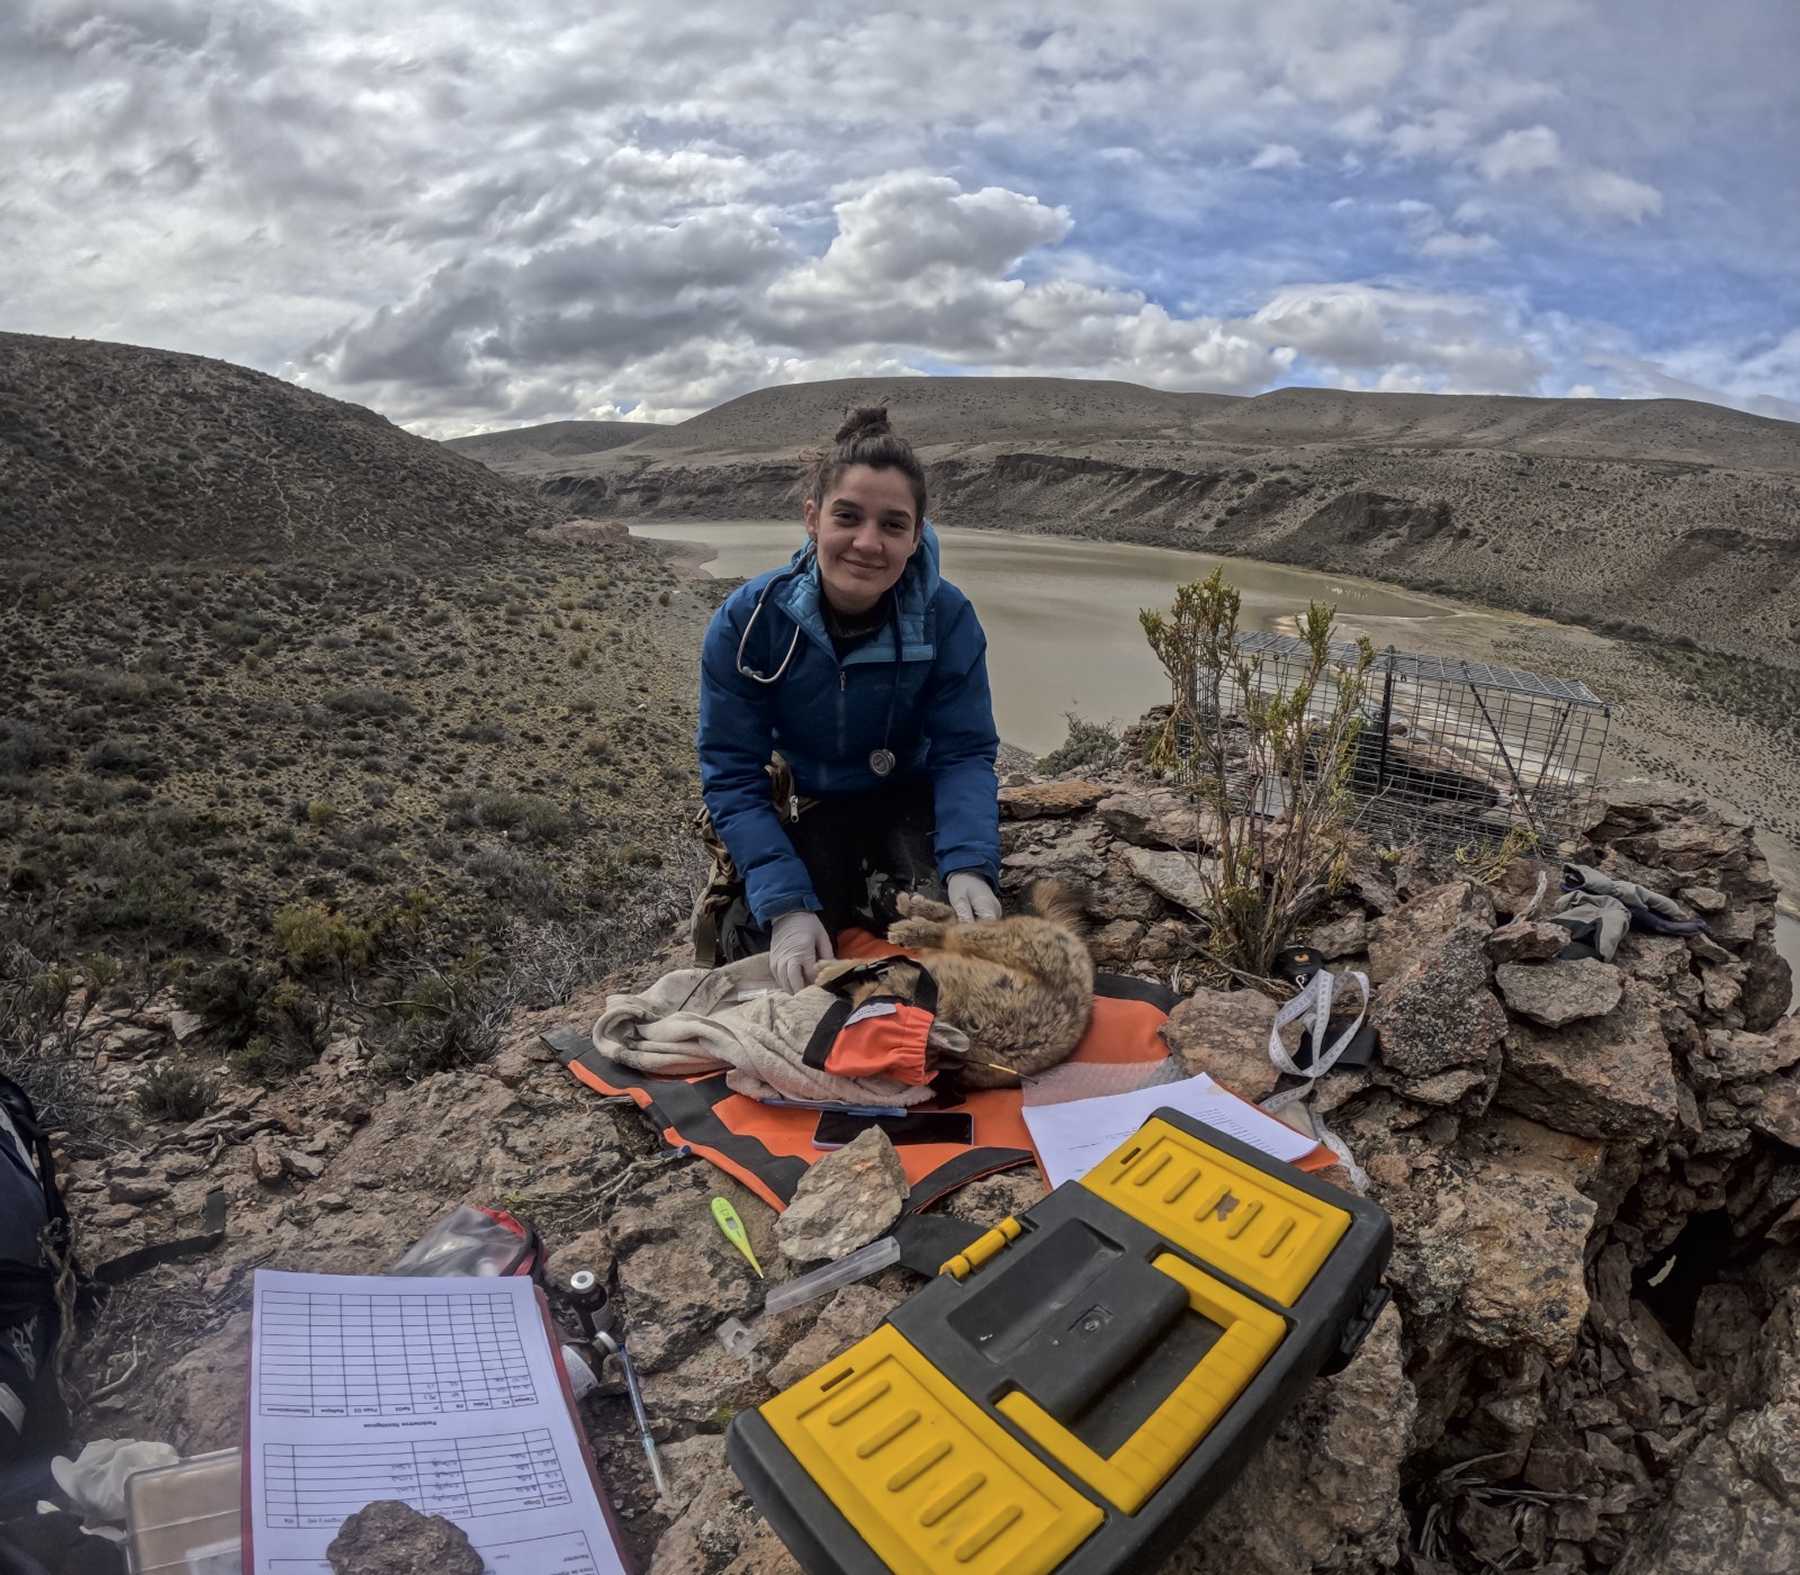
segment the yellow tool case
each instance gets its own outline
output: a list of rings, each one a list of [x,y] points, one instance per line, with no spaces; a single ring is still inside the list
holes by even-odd
[[[1380,1283],[1392,1242],[1385,1212],[1177,1112],[1164,1109],[1089,1173],[973,1241],[872,1334],[730,1426],[727,1457],[755,1502],[808,1572],[1006,1575],[1147,1571],[1192,1529],[1312,1378],[1347,1363],[1387,1299]]]

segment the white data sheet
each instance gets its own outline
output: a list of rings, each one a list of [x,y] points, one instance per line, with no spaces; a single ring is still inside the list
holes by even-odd
[[[1183,1081],[1153,1086],[1131,1092],[1045,1105],[1027,1105],[1022,1112],[1048,1183],[1052,1187],[1087,1173],[1159,1109],[1168,1106],[1206,1123],[1285,1162],[1294,1162],[1315,1150],[1315,1142],[1220,1087],[1209,1076],[1202,1074]]]
[[[324,1551],[346,1516],[377,1499],[398,1499],[458,1523],[481,1553],[490,1575],[622,1575],[624,1566],[591,1482],[586,1455],[562,1390],[534,1286],[527,1277],[361,1277],[256,1271],[247,1446],[255,1575],[330,1575]]]

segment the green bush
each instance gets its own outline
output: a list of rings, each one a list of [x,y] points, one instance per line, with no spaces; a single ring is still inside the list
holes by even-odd
[[[535,795],[508,791],[460,792],[450,795],[445,805],[451,828],[477,828],[499,830],[540,842],[560,842],[573,832],[573,822],[567,814],[553,803]]]
[[[165,1065],[154,1069],[136,1089],[134,1097],[139,1110],[148,1118],[186,1123],[198,1119],[212,1104],[212,1091],[205,1077],[190,1068]]]
[[[277,943],[290,965],[302,973],[334,967],[346,972],[367,965],[374,951],[373,937],[366,928],[318,903],[298,903],[282,906],[274,915],[273,926]]]
[[[1064,743],[1037,761],[1037,769],[1044,774],[1053,774],[1084,767],[1097,767],[1111,764],[1116,758],[1119,747],[1119,736],[1113,724],[1088,722],[1072,711],[1065,714],[1068,732]]]
[[[231,958],[186,978],[176,986],[177,998],[186,1009],[201,1017],[209,1027],[219,1032],[231,1047],[240,1047],[261,1028],[267,1003],[277,981],[274,972],[243,959]]]
[[[109,737],[90,747],[84,754],[84,763],[88,771],[103,775],[129,775],[141,780],[156,780],[165,774],[165,768],[152,752],[144,747]]]
[[[19,718],[0,718],[0,774],[27,774],[52,760],[55,752],[48,735],[38,726]]]
[[[325,707],[341,714],[356,716],[391,716],[412,714],[416,708],[404,697],[371,686],[359,686],[330,694],[324,698]]]

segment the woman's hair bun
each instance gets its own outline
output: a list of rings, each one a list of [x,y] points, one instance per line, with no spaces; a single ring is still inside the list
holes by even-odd
[[[863,438],[887,435],[891,430],[886,406],[862,407],[852,410],[835,435],[834,441],[841,444],[855,441]]]

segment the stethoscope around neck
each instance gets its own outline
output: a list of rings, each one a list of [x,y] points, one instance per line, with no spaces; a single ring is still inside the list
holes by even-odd
[[[765,686],[772,686],[783,678],[794,658],[801,638],[802,630],[797,619],[787,649],[773,674],[765,674],[745,662],[748,641],[767,600],[775,588],[808,573],[816,558],[816,549],[809,546],[800,562],[772,578],[759,594],[740,637],[736,655],[736,669],[739,675]],[[895,769],[896,759],[890,748],[899,687],[900,666],[903,658],[903,644],[897,596],[890,605],[890,623],[894,645],[894,663],[882,747],[870,752],[869,768],[876,777],[886,777]]]

